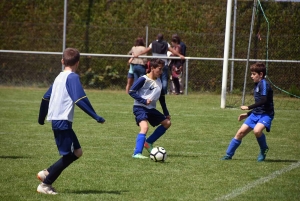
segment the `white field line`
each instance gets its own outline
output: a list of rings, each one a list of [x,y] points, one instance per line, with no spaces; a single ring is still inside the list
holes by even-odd
[[[276,171],[269,175],[265,177],[259,179],[246,185],[246,186],[234,190],[230,193],[226,195],[215,199],[215,200],[220,201],[225,200],[229,200],[238,196],[255,187],[259,185],[267,182],[281,175],[294,169],[299,167],[300,165],[300,161],[296,162],[298,163],[293,163],[289,166],[277,171]]]

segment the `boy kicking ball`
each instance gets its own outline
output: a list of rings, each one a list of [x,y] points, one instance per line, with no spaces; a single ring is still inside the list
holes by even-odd
[[[47,169],[38,172],[37,177],[41,182],[37,188],[37,192],[45,194],[50,194],[54,195],[58,193],[56,191],[52,186],[52,185],[60,175],[65,168],[82,156],[83,152],[76,135],[72,128],[72,125],[74,113],[74,108],[75,104],[99,123],[104,123],[105,121],[103,118],[97,115],[87,97],[79,80],[79,76],[75,73],[79,64],[80,54],[78,50],[73,48],[67,48],[63,53],[62,64],[65,66],[63,71],[57,76],[53,84],[44,95],[41,103],[38,121],[39,124],[43,125],[47,115],[47,120],[51,122],[55,140],[59,153],[62,157]]]
[[[149,158],[142,155],[143,148],[145,147],[148,152],[150,153],[153,147],[153,143],[161,137],[171,125],[170,117],[165,101],[165,95],[162,89],[162,83],[160,79],[162,74],[164,65],[164,61],[160,59],[151,59],[150,62],[151,71],[148,74],[141,77],[134,83],[129,92],[129,94],[134,100],[133,111],[137,125],[141,128],[136,138],[136,145],[132,157],[138,159],[144,159]],[[158,126],[152,134],[146,139],[146,135],[148,131],[148,123],[154,127]],[[162,107],[164,115],[156,109],[156,102],[159,101]]]
[[[266,66],[262,63],[256,63],[250,66],[251,77],[255,84],[254,90],[254,94],[255,104],[248,106],[241,106],[241,110],[252,110],[247,113],[242,113],[238,118],[239,121],[246,119],[244,123],[237,132],[235,136],[231,141],[227,149],[226,154],[221,160],[231,160],[236,150],[240,145],[244,136],[245,137],[252,129],[260,148],[260,152],[257,159],[260,162],[265,160],[267,153],[269,149],[267,145],[265,133],[264,135],[263,131],[266,127],[266,132],[270,132],[271,124],[274,117],[273,91],[272,89],[265,79],[266,71]]]

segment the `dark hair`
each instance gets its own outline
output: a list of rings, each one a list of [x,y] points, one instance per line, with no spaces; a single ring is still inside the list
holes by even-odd
[[[144,39],[142,37],[138,37],[135,41],[135,46],[145,46]]]
[[[253,64],[250,66],[250,71],[252,72],[261,73],[261,72],[263,73],[263,77],[265,77],[266,73],[266,68],[264,64],[262,63],[258,63],[260,62]]]
[[[163,39],[163,34],[159,33],[157,36],[157,40],[160,41],[164,40]]]
[[[180,42],[180,37],[178,36],[173,36],[172,38],[172,42],[179,44],[180,44],[181,40]]]
[[[74,48],[66,48],[63,53],[63,61],[65,66],[73,66],[78,62],[80,58],[80,54],[78,50]]]
[[[165,62],[161,59],[156,58],[152,58],[150,61],[150,67],[156,68],[160,65],[164,66],[165,64]]]

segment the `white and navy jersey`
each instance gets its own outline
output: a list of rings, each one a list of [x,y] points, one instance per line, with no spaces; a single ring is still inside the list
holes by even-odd
[[[52,122],[52,129],[56,129],[63,130],[72,128],[72,124],[74,115],[74,108],[75,104],[79,107],[98,122],[104,122],[105,120],[101,117],[96,114],[84,91],[82,86],[78,75],[70,71],[66,71],[60,73],[56,78],[53,84],[44,95],[43,98],[40,110],[39,119],[39,123],[42,124],[45,117],[48,113],[47,120]],[[47,100],[49,103],[47,104]]]
[[[274,110],[273,95],[273,91],[268,82],[264,79],[261,80],[261,81],[255,84],[254,90],[254,94],[255,104],[253,104],[258,106],[252,109],[252,113],[257,114],[267,114],[271,116],[274,116]],[[264,104],[258,104],[263,100],[261,99],[266,99]]]
[[[156,109],[156,102],[159,100],[165,115],[169,115],[169,113],[166,107],[165,101],[165,97],[162,88],[162,84],[160,78],[155,79],[157,80],[150,79],[147,75],[143,75],[145,76],[140,77],[132,86],[129,92],[129,95],[134,98],[134,106],[141,106],[150,109]],[[151,103],[149,105],[145,104],[147,103],[147,99],[151,99]]]
[[[73,122],[74,110],[74,103],[67,89],[67,79],[70,74],[72,74],[77,75],[69,71],[65,71],[67,72],[61,72],[56,78],[53,84],[52,88],[52,92],[50,101],[49,106],[47,119],[48,121],[57,120],[67,120],[71,122]],[[81,95],[85,96],[85,93]],[[75,81],[74,84],[76,83]]]

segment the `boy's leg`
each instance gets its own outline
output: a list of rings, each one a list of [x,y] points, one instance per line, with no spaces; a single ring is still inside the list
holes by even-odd
[[[240,145],[242,141],[243,136],[244,137],[252,130],[248,125],[244,124],[243,124],[239,130],[237,132],[235,136],[231,141],[227,149],[226,154],[222,159],[223,160],[228,160],[232,159],[233,155],[234,155],[236,150]]]
[[[153,147],[153,143],[161,137],[171,125],[171,121],[168,119],[164,119],[161,123],[161,125],[157,127],[154,131],[147,139],[144,146],[147,150],[150,153]],[[162,114],[162,118],[166,118],[163,116]]]
[[[260,162],[265,160],[266,156],[267,153],[269,149],[267,145],[266,138],[265,134],[262,132],[265,128],[265,125],[261,123],[257,123],[257,124],[253,130],[255,135],[260,148],[260,152],[257,159]]]
[[[148,130],[148,121],[144,120],[139,123],[140,128],[140,132],[136,137],[136,143],[133,155],[132,156],[133,158],[137,158],[142,159],[149,158],[147,157],[142,155],[144,145],[146,138],[146,134]]]
[[[136,137],[136,144],[133,155],[142,154],[143,149],[145,140],[146,140],[146,135],[142,133],[139,133]]]
[[[73,153],[71,153],[62,157],[55,163],[47,169],[49,173],[45,179],[44,179],[43,183],[50,185],[58,178],[62,171],[66,168],[73,162],[79,158]]]

